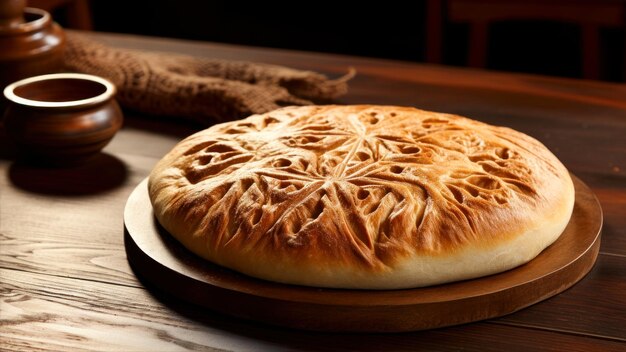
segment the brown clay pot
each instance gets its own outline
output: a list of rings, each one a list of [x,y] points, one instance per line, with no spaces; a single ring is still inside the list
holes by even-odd
[[[53,22],[49,13],[43,10],[32,8],[24,8],[24,0],[0,0],[0,89],[17,80],[32,76],[62,71],[62,57],[65,40],[65,36],[60,26]]]
[[[116,90],[112,83],[100,77],[85,74],[61,73],[31,77],[11,84],[4,89],[4,95],[9,103],[4,115],[5,128],[8,136],[14,143],[19,153],[30,160],[50,164],[73,164],[81,162],[98,153],[113,137],[122,125],[123,115],[114,97]]]

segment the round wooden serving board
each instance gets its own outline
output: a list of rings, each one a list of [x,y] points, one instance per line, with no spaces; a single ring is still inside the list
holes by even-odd
[[[154,218],[145,180],[138,185],[127,201],[124,214],[125,230],[125,244],[128,260],[136,273],[157,287],[181,299],[233,316],[294,328],[323,331],[364,332],[395,332],[427,329],[464,323],[501,316],[516,311],[562,292],[581,279],[592,268],[599,250],[602,215],[600,206],[592,191],[581,181],[573,176],[576,192],[575,208],[569,224],[558,240],[529,263],[509,271],[477,279],[423,288],[384,291],[325,289],[279,284],[249,277],[210,263],[186,250],[162,228]]]

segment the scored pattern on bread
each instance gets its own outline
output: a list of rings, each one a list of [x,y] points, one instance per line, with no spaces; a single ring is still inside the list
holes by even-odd
[[[200,245],[207,248],[195,251],[220,263],[232,261],[223,257],[224,253],[250,253],[288,266],[314,257],[322,269],[345,265],[357,265],[372,271],[388,271],[399,259],[418,254],[429,256],[455,252],[469,243],[495,243],[526,221],[526,216],[547,197],[553,197],[542,189],[564,172],[542,145],[530,137],[506,128],[491,126],[458,116],[422,111],[410,108],[367,106],[313,106],[283,109],[234,122],[214,126],[183,141],[162,168],[171,168],[161,180],[151,180],[151,192],[170,194],[165,205],[156,204],[159,219],[170,232],[177,232],[167,226],[184,218],[185,227],[206,232]]]
[[[518,160],[517,154],[502,144],[488,144],[476,134],[458,125],[469,121],[440,113],[417,122],[412,116],[367,109],[337,120],[331,114],[322,118],[313,110],[310,115],[279,124],[279,119],[270,115],[253,122],[247,121],[230,125],[216,132],[216,137],[192,147],[185,155],[195,154],[198,158],[183,172],[192,185],[224,173],[240,181],[215,185],[215,203],[225,197],[229,191],[237,195],[227,207],[233,209],[242,209],[237,216],[231,217],[220,239],[227,242],[238,231],[236,220],[241,217],[254,219],[244,231],[267,232],[278,237],[287,235],[289,244],[299,245],[298,233],[307,225],[312,226],[328,205],[337,204],[350,208],[342,218],[347,225],[345,233],[353,238],[358,253],[374,250],[376,242],[388,240],[396,223],[392,215],[402,211],[420,214],[408,228],[416,231],[421,223],[428,198],[442,196],[468,228],[459,228],[466,237],[476,230],[466,209],[476,197],[485,202],[505,204],[513,191],[523,195],[535,193],[533,187],[524,182],[530,172],[517,162],[516,173],[506,170]],[[260,220],[263,205],[281,203],[285,211],[276,222],[253,228]],[[434,169],[441,168],[439,162],[454,162],[459,165],[450,173],[442,172],[442,178],[434,181],[445,185],[445,192],[433,188],[433,179],[418,175],[433,173]],[[275,140],[253,135],[262,130],[279,132]],[[408,205],[401,202],[408,198],[417,198],[419,204]],[[388,132],[395,125],[402,125],[403,131]],[[287,112],[281,119],[290,118]],[[248,198],[257,201],[251,205]],[[269,200],[263,194],[271,194]],[[433,241],[424,241],[431,246]]]

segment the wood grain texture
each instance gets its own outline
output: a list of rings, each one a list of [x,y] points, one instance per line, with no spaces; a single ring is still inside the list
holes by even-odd
[[[626,302],[623,298],[623,294],[626,290],[626,262],[622,256],[600,255],[596,265],[588,275],[576,285],[563,293],[548,300],[509,316],[501,318],[501,322],[513,323],[518,326],[532,326],[561,331],[578,332],[586,335],[595,336],[626,342],[626,326],[616,323],[623,319],[623,315],[626,310]]]
[[[336,77],[353,65],[359,73],[350,83],[350,91],[339,103],[371,103],[415,106],[426,109],[462,114],[485,122],[512,127],[536,137],[552,150],[570,170],[594,190],[602,205],[605,223],[598,262],[589,275],[574,287],[549,300],[500,319],[419,333],[383,335],[322,334],[267,327],[209,313],[182,303],[137,280],[124,258],[122,213],[127,197],[162,155],[180,139],[200,127],[172,118],[156,118],[127,113],[125,124],[97,163],[75,170],[40,170],[12,162],[4,133],[0,131],[0,325],[0,349],[12,351],[37,350],[315,350],[476,350],[614,351],[625,350],[626,292],[626,138],[626,86],[622,85],[460,69],[333,55],[325,55],[119,35],[95,34],[111,44],[122,47],[173,52],[219,58],[272,63],[319,71]]]
[[[228,333],[222,333],[217,329],[195,324],[191,321],[177,315],[173,320],[170,312],[159,305],[145,290],[84,280],[61,278],[9,270],[0,270],[3,281],[2,300],[3,315],[2,324],[2,348],[12,346],[17,350],[34,348],[64,350],[71,349],[82,349],[98,351],[109,350],[136,350],[140,351],[157,350],[180,351],[198,349],[208,345],[230,345],[230,349],[249,349],[256,345],[256,341],[248,341]]]
[[[488,323],[479,323],[456,327],[412,333],[379,335],[311,333],[246,323],[242,321],[200,311],[196,307],[173,301],[164,306],[160,301],[169,297],[152,295],[144,290],[109,284],[0,269],[0,276],[3,280],[0,302],[3,309],[0,342],[6,351],[69,350],[108,351],[126,350],[147,351],[238,350],[352,350],[375,351],[386,350],[411,351],[422,349],[446,351],[475,350],[472,346],[488,346],[481,350],[534,351],[557,351],[566,346],[570,351],[587,351],[596,348],[606,351],[619,351],[623,346],[620,342],[583,336]]]

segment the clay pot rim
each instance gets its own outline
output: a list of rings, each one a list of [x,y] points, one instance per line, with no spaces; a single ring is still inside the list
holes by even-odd
[[[17,81],[7,86],[4,90],[4,95],[10,102],[27,107],[42,108],[61,108],[84,107],[96,105],[107,101],[113,98],[116,93],[116,88],[113,83],[101,77],[87,74],[73,73],[57,73],[55,74],[49,74],[31,77]],[[105,88],[104,92],[94,96],[84,99],[65,101],[45,101],[28,99],[20,96],[15,93],[15,89],[36,82],[56,80],[69,80],[84,80],[94,82],[100,84]]]
[[[23,11],[24,14],[37,15],[41,17],[31,21],[27,21],[14,26],[4,27],[6,28],[0,28],[0,35],[4,36],[7,35],[11,35],[22,34],[30,32],[39,30],[45,27],[50,24],[52,20],[50,14],[46,11],[41,9],[35,8],[26,7]]]

